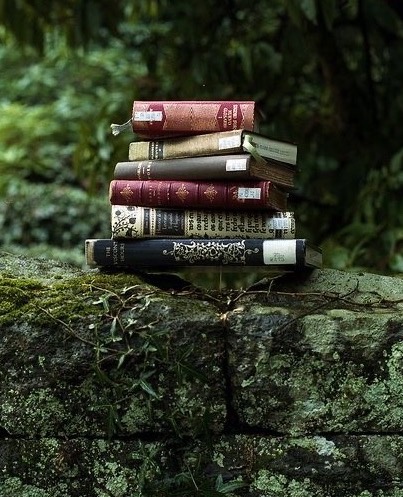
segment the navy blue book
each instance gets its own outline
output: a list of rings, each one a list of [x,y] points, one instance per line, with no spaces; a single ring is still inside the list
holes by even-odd
[[[86,239],[85,244],[85,254],[87,266],[96,267],[118,267],[136,269],[159,269],[163,270],[179,268],[204,267],[259,267],[268,268],[272,267],[288,270],[308,268],[320,268],[322,264],[322,254],[321,249],[313,245],[306,239],[275,239],[207,238],[203,239],[185,238],[174,239],[149,238],[145,239]]]

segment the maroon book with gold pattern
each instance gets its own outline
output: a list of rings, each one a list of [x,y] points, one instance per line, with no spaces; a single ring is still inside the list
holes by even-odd
[[[139,101],[135,100],[133,104],[131,119],[123,125],[111,125],[113,134],[117,134],[131,124],[133,132],[141,136],[150,137],[155,137],[198,134],[232,130],[241,128],[252,131],[256,130],[257,122],[257,113],[255,101]]]
[[[288,194],[269,181],[225,182],[221,181],[169,181],[147,180],[111,180],[109,194],[110,203],[120,205],[132,205],[158,207],[174,207],[215,208],[265,209],[286,210]]]

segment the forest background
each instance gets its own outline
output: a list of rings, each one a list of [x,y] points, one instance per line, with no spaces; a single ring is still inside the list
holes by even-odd
[[[323,248],[325,266],[350,270],[366,270],[397,275],[403,271],[403,22],[403,6],[400,1],[374,0],[261,0],[179,1],[157,0],[97,0],[0,0],[0,226],[2,251],[56,259],[84,266],[83,246],[85,238],[110,237],[108,188],[116,162],[126,160],[131,133],[112,137],[109,124],[129,120],[133,100],[256,99],[264,115],[261,131],[273,138],[297,142],[299,168],[296,191],[290,196],[289,208],[295,211],[298,237],[308,237]]]

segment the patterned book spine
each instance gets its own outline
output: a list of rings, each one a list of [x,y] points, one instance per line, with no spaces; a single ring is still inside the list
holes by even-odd
[[[304,239],[280,240],[246,239],[187,239],[163,239],[118,240],[110,239],[88,239],[85,243],[86,262],[90,266],[111,267],[116,266],[140,268],[154,267],[161,268],[204,266],[214,266],[218,267],[233,266],[272,266],[291,269],[309,267],[322,267],[322,257],[320,249],[313,247]]]
[[[171,209],[165,208],[153,208],[137,206],[111,205],[111,216],[112,238],[183,237],[210,237],[214,238],[223,237],[264,238],[281,238],[290,239],[295,238],[295,221],[293,212],[244,211],[202,210]]]
[[[186,134],[195,134],[216,132],[243,128],[251,131],[254,129],[256,113],[255,102],[251,101],[134,101],[132,112],[132,127],[134,132],[140,135],[153,137]]]
[[[238,182],[201,182],[165,181],[136,181],[112,180],[109,189],[110,204],[157,207],[172,207],[213,208],[224,208],[261,209],[268,208],[281,211],[287,209],[287,194],[277,188],[270,182],[263,181]]]

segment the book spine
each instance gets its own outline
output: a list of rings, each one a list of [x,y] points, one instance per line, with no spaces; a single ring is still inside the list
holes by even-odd
[[[251,156],[248,154],[229,154],[231,155],[196,157],[188,157],[173,159],[138,161],[118,162],[115,167],[114,172],[114,179],[133,180],[229,180],[241,180],[250,179],[250,174]]]
[[[137,206],[111,205],[111,216],[112,238],[183,237],[211,237],[216,238],[225,237],[262,238],[283,238],[288,239],[295,238],[295,224],[294,213],[290,212],[247,211],[195,210],[161,208],[153,208]]]
[[[155,137],[168,135],[209,133],[243,128],[252,131],[254,127],[255,117],[255,102],[251,101],[134,101],[132,112],[132,127],[134,132],[140,135]]]
[[[188,267],[195,266],[272,266],[284,268],[296,268],[311,267],[310,263],[306,261],[306,254],[307,244],[305,239],[279,240],[247,239],[193,239],[185,238],[176,240],[168,239],[116,240],[112,239],[88,239],[85,243],[85,249],[86,263],[90,266],[111,267],[156,268]],[[317,263],[321,263],[318,252]]]
[[[242,134],[243,130],[234,130],[232,131],[201,134],[190,136],[172,138],[168,138],[160,140],[138,141],[129,143],[129,161],[156,160],[185,157],[235,153],[242,153],[243,149],[241,144]]]
[[[287,195],[277,188],[271,182],[263,181],[233,182],[174,181],[140,180],[112,180],[109,189],[109,199],[111,204],[124,205],[158,207],[226,208],[259,209],[269,208],[280,211],[287,209]]]

